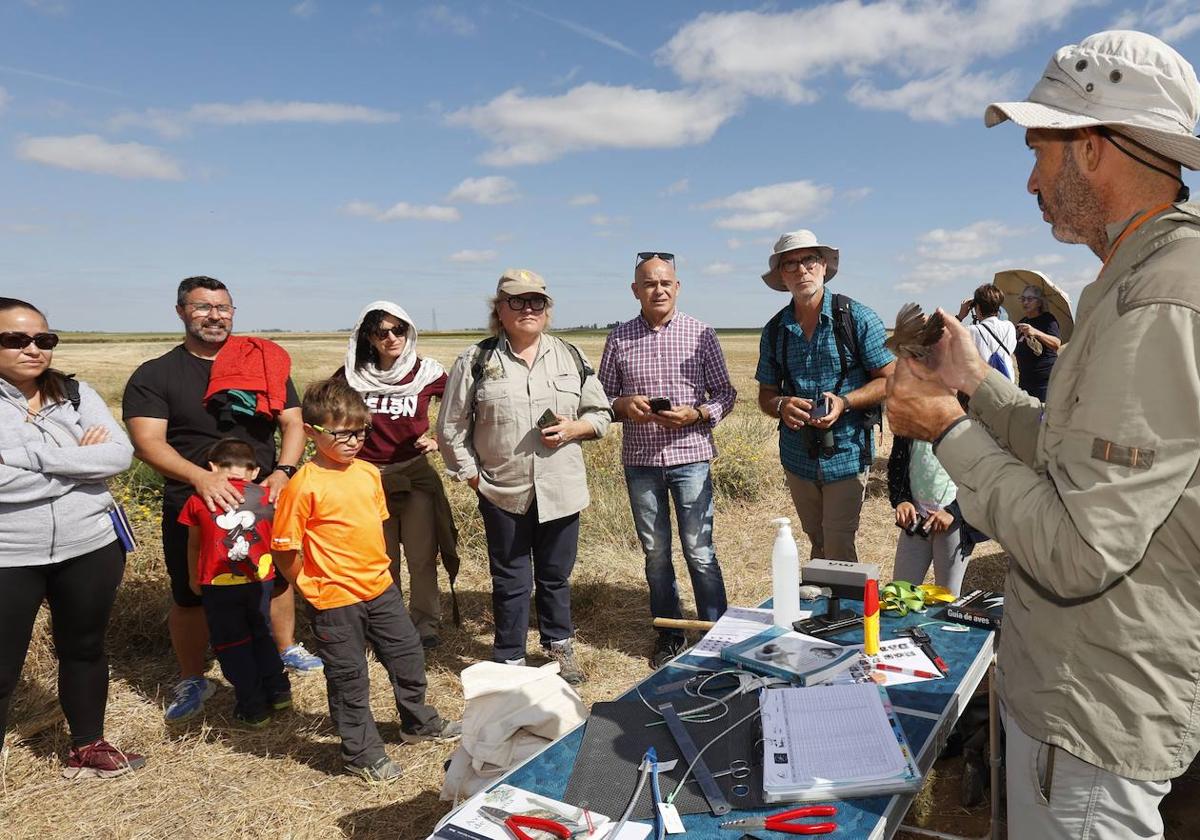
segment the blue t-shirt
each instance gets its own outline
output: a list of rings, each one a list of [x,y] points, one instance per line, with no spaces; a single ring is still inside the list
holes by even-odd
[[[762,330],[756,380],[763,385],[779,387],[783,379],[783,367],[779,362],[787,332],[787,367],[792,386],[783,388],[783,393],[814,400],[824,392],[835,390],[841,371],[833,325],[832,294],[825,291],[818,323],[810,341],[795,320],[791,302],[782,311],[774,349],[770,347],[770,329]],[[830,457],[814,458],[809,455],[811,437],[807,427],[796,429],[780,426],[780,460],[786,470],[805,480],[828,482],[843,480],[870,468],[874,451],[872,434],[862,426],[863,412],[849,410],[833,427],[835,450]],[[851,347],[845,350],[849,365],[845,380],[836,392],[844,394],[863,386],[870,377],[868,371],[884,367],[896,358],[885,346],[886,333],[881,320],[874,311],[851,299],[850,304],[857,337],[860,358],[865,369],[850,361]]]

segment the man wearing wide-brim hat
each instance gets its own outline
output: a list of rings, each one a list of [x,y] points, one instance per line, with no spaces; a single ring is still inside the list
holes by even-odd
[[[1058,50],[1026,102],[994,104],[985,113],[988,126],[1010,119],[1023,127],[1035,160],[1028,183],[1057,239],[1085,244],[1105,263],[1079,299],[1074,332],[1051,373],[1045,405],[1023,393],[980,360],[961,325],[951,317],[928,366],[905,359],[899,364],[888,397],[889,419],[898,434],[934,441],[937,457],[958,486],[958,500],[967,519],[999,540],[1014,560],[1007,582],[998,681],[1006,730],[1009,837],[1162,837],[1158,802],[1200,749],[1200,446],[1200,207],[1187,201],[1179,167],[1200,168],[1200,140],[1193,136],[1200,111],[1200,84],[1191,65],[1164,42],[1139,32],[1104,32]],[[970,395],[970,416],[963,416],[951,389]]]
[[[881,321],[872,310],[845,296],[825,294],[825,285],[838,273],[840,251],[820,241],[811,230],[800,230],[782,235],[775,244],[762,279],[773,290],[790,293],[791,301],[768,322],[762,333],[756,378],[759,383],[758,403],[762,411],[780,422],[780,460],[803,529],[811,543],[811,556],[851,561],[857,560],[855,539],[874,449],[872,426],[895,357],[883,346],[886,335]]]

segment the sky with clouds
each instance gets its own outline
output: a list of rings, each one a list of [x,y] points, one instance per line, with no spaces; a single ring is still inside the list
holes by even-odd
[[[1193,0],[1132,3],[1121,0],[838,0],[801,3],[609,2],[585,4],[506,0],[442,3],[329,0],[164,3],[153,0],[0,0],[0,294],[25,297],[47,310],[56,329],[174,330],[173,286],[191,273],[215,275],[232,287],[239,329],[331,329],[349,326],[362,305],[379,297],[398,301],[425,329],[483,326],[485,300],[505,266],[529,267],[547,277],[560,326],[627,319],[637,310],[628,289],[637,250],[678,253],[682,309],[718,326],[759,326],[786,301],[758,279],[778,234],[805,226],[843,251],[836,288],[874,307],[888,323],[905,300],[950,307],[1000,268],[1039,268],[1076,295],[1099,267],[1086,248],[1055,243],[1024,186],[1032,160],[1016,127],[983,128],[985,104],[1026,95],[1055,48],[1105,28],[1139,28],[1165,38],[1193,62],[1200,58],[1200,9]]]

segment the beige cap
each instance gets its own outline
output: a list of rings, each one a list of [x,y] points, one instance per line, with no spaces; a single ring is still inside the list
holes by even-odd
[[[545,282],[541,275],[526,269],[508,268],[502,274],[497,285],[497,292],[512,296],[527,294],[541,294],[551,301],[552,298],[547,291]]]
[[[789,291],[782,280],[779,269],[780,256],[787,252],[802,249],[816,249],[826,261],[825,283],[831,280],[837,272],[839,264],[839,249],[819,243],[815,234],[811,230],[802,229],[783,234],[776,242],[769,258],[769,271],[761,276],[763,281],[771,288],[777,291]]]
[[[1193,136],[1200,113],[1200,85],[1192,65],[1170,46],[1151,35],[1135,31],[1106,31],[1088,37],[1079,44],[1063,46],[1055,54],[1025,101],[993,103],[985,111],[985,124],[990,127],[1009,119],[1025,128],[1072,129],[1103,125],[1190,169],[1200,169],[1200,138]]]

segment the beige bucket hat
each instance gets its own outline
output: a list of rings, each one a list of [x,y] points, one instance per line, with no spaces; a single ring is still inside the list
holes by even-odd
[[[817,249],[826,262],[825,282],[830,281],[837,272],[839,263],[839,249],[819,243],[815,234],[811,230],[802,229],[783,234],[776,242],[769,260],[769,271],[761,276],[763,281],[771,288],[777,291],[788,291],[782,280],[779,268],[780,256],[784,253],[795,250],[808,248]]]
[[[535,272],[525,269],[508,268],[504,271],[497,284],[497,293],[512,296],[527,294],[539,294],[544,296],[552,302],[552,298],[547,291],[543,277]]]
[[[1024,128],[1071,129],[1104,125],[1144,146],[1192,170],[1200,169],[1200,139],[1194,135],[1200,112],[1200,87],[1193,66],[1169,45],[1150,35],[1135,31],[1107,31],[1090,36],[1077,45],[1068,45],[1058,49],[1025,101],[992,103],[984,114],[988,128],[1010,119]]]

